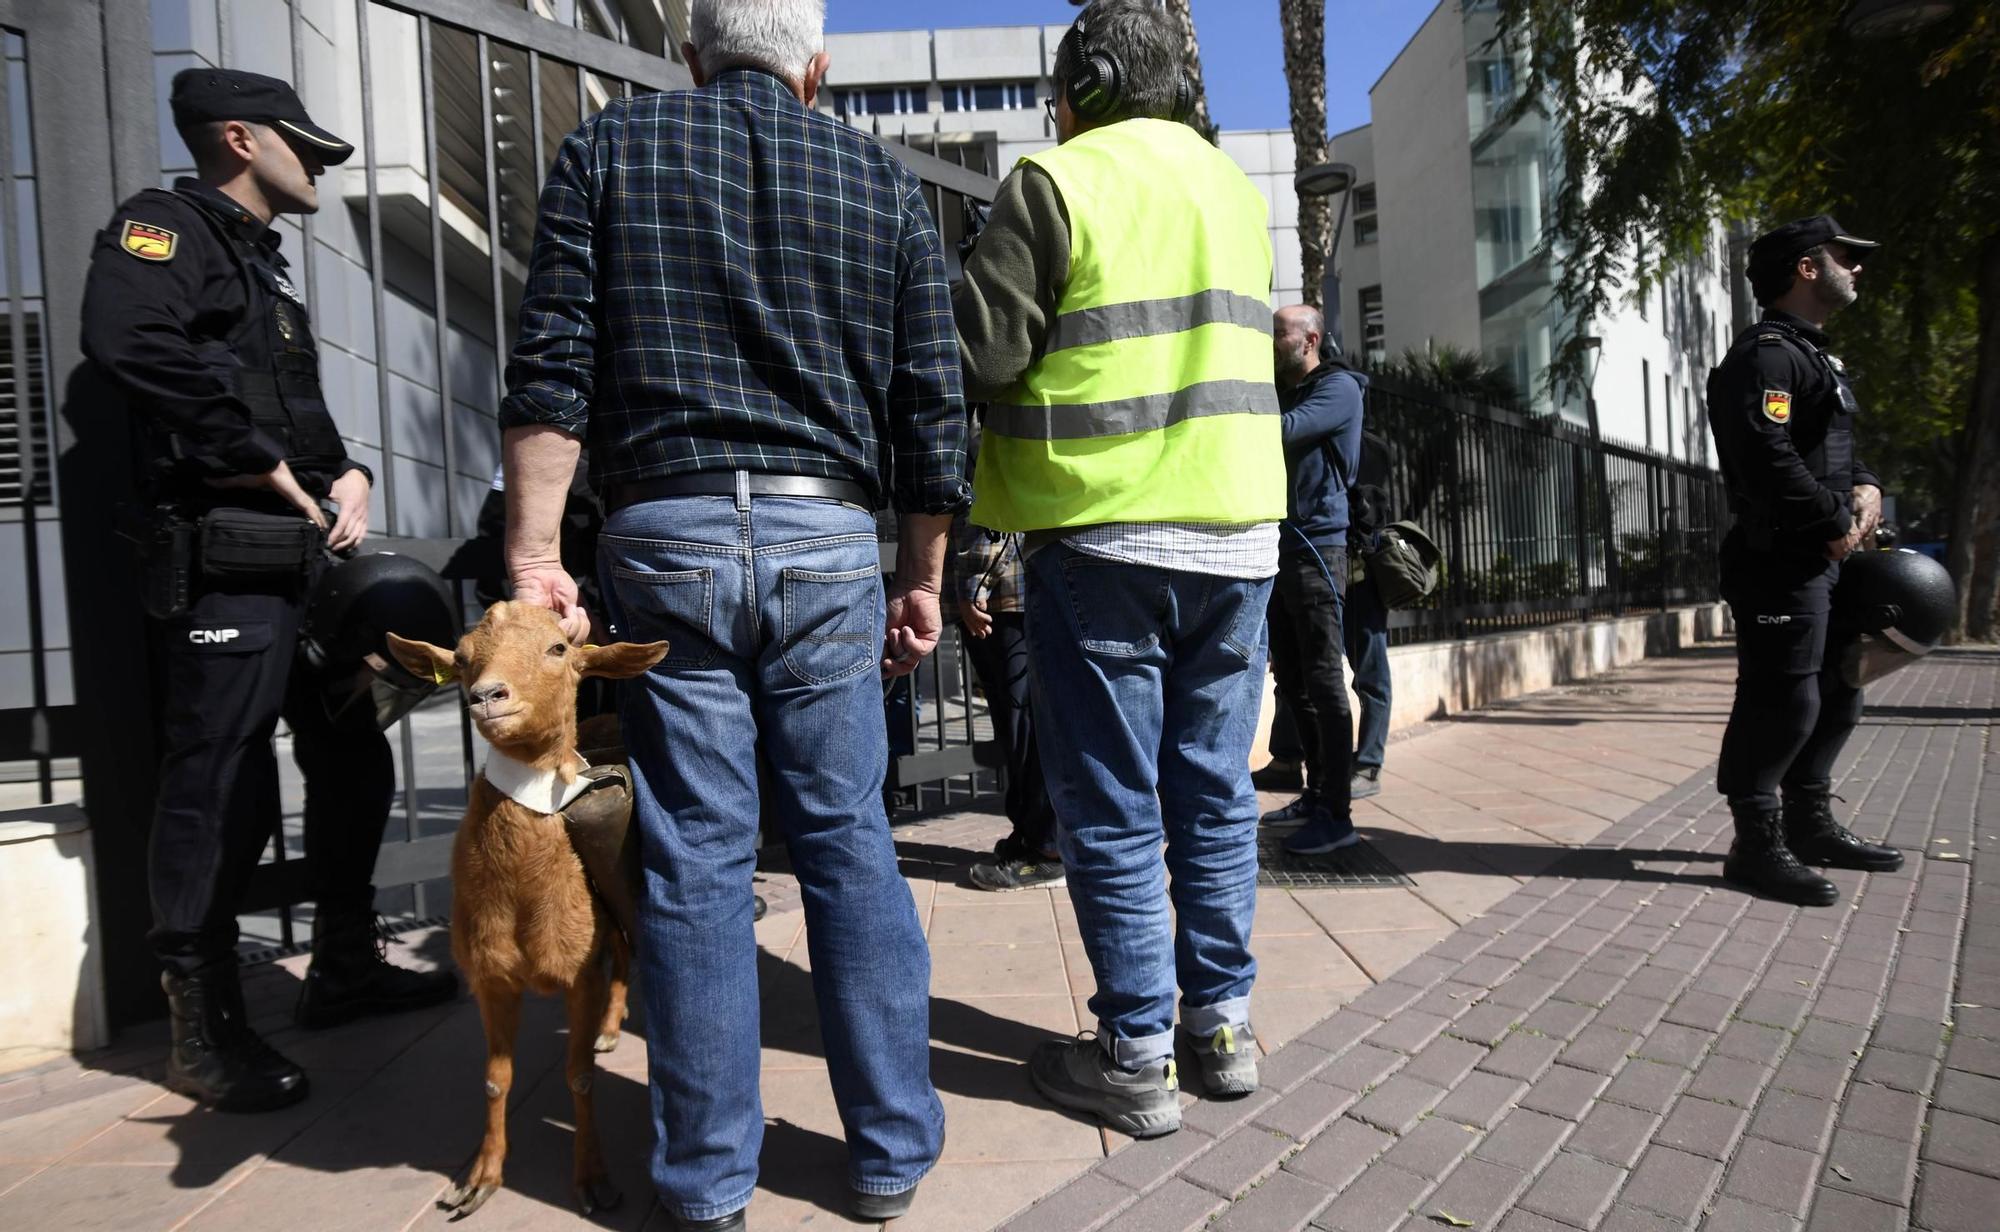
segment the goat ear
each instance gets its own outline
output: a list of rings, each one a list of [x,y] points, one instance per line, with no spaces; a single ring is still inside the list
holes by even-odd
[[[454,681],[457,677],[456,663],[452,652],[425,642],[403,638],[393,633],[386,633],[386,639],[391,653],[404,668],[420,678],[430,679],[434,684],[441,685]]]
[[[669,650],[669,643],[664,640],[645,644],[624,642],[601,646],[588,645],[579,649],[581,676],[625,679],[643,674],[662,660]]]

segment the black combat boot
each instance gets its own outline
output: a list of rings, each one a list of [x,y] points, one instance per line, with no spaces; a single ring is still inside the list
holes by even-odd
[[[1786,791],[1783,803],[1783,819],[1787,845],[1802,862],[1811,865],[1866,871],[1895,871],[1903,865],[1903,854],[1895,848],[1866,842],[1838,823],[1830,808],[1831,794],[1825,791]]]
[[[296,1021],[305,1028],[324,1028],[366,1015],[394,1013],[437,1005],[450,1000],[457,994],[456,976],[448,970],[425,972],[395,966],[386,959],[387,938],[371,909],[323,909],[314,926],[313,954],[295,1010]]]
[[[1838,887],[1802,864],[1786,843],[1782,817],[1778,810],[1735,810],[1735,838],[1724,864],[1724,879],[1764,896],[1804,906],[1828,906],[1838,901]]]
[[[250,1029],[245,1017],[234,957],[214,962],[186,976],[164,973],[161,980],[169,1001],[172,1042],[164,1084],[203,1103],[228,1112],[264,1112],[286,1107],[307,1098],[310,1086],[305,1072],[273,1049]]]

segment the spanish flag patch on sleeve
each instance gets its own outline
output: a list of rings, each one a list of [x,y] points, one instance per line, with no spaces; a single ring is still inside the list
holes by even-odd
[[[1763,414],[1769,421],[1782,425],[1788,423],[1791,413],[1793,395],[1787,391],[1765,390],[1763,396]]]
[[[123,225],[120,237],[120,245],[123,250],[138,258],[151,261],[164,262],[172,259],[177,245],[177,232],[129,219]]]

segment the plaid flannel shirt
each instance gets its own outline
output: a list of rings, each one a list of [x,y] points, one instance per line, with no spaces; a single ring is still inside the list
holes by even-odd
[[[971,523],[963,514],[953,520],[946,566],[947,593],[956,601],[978,603],[990,613],[1024,611],[1025,579],[1022,535],[997,532]]]
[[[598,490],[625,481],[702,472],[743,470],[852,480],[902,512],[952,513],[969,503],[963,458],[967,425],[944,257],[919,181],[874,139],[804,107],[774,75],[732,68],[703,88],[614,100],[564,141],[540,200],[540,216],[500,418],[502,428],[543,423],[585,438]]]

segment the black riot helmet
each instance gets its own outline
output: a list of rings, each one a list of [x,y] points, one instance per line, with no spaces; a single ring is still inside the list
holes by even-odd
[[[1931,652],[1949,628],[1956,611],[1956,591],[1945,567],[1929,556],[1907,549],[1856,552],[1845,558],[1832,596],[1834,628],[1850,642],[1843,651],[1842,672],[1849,684],[1859,687]]]
[[[386,729],[437,690],[438,682],[410,674],[386,649],[385,634],[391,633],[445,647],[455,646],[464,631],[460,606],[448,583],[435,571],[411,557],[385,552],[354,556],[326,571],[309,602],[300,638],[300,654],[306,668],[315,674],[329,715],[337,719],[354,706],[365,706],[378,726]]]

